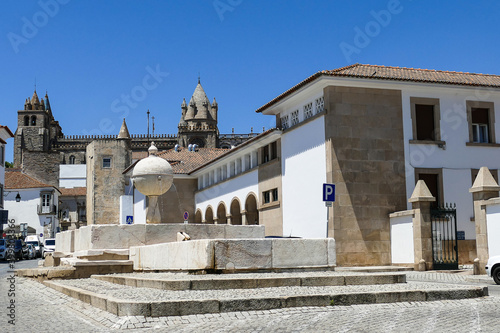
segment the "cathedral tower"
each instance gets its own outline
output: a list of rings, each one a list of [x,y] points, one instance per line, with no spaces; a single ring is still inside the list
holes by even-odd
[[[218,140],[219,132],[217,126],[217,120],[218,106],[215,97],[211,104],[198,78],[198,83],[188,105],[184,99],[181,105],[182,115],[178,127],[178,145],[186,147],[190,144],[195,144],[202,148],[214,148],[218,147]]]

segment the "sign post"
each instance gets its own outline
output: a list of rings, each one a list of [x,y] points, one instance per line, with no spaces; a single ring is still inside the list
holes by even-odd
[[[188,224],[188,222],[189,214],[186,210],[183,215],[184,220],[184,224]]]
[[[327,216],[326,235],[327,239],[328,237],[328,231],[329,213],[330,209],[328,208],[333,206],[332,204],[335,200],[335,186],[334,184],[330,184],[324,183],[323,186],[323,200],[327,209]],[[333,209],[332,211],[332,217],[333,215]]]

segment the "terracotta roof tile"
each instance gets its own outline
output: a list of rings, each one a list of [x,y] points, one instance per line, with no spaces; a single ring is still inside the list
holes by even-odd
[[[86,187],[76,187],[74,188],[60,188],[61,196],[86,196]]]
[[[414,82],[456,85],[500,88],[500,75],[493,75],[462,72],[446,71],[423,69],[398,67],[358,64],[352,65],[332,70],[325,70],[316,73],[286,91],[256,110],[256,112],[261,112],[293,93],[314,80],[321,76],[346,77],[357,78]]]
[[[193,170],[215,159],[225,153],[231,149],[211,148],[199,148],[194,152],[188,151],[188,148],[181,147],[178,152],[173,149],[158,154],[158,156],[163,158],[167,160],[172,166],[174,174],[188,174]]]
[[[38,188],[51,187],[55,188],[54,186],[43,183],[32,177],[28,175],[23,173],[20,169],[6,169],[5,176],[5,189],[19,189]]]

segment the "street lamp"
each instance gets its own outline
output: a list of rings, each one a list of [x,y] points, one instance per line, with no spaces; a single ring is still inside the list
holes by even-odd
[[[18,192],[15,198],[16,200],[16,202],[20,202],[21,201],[21,197],[19,192]]]

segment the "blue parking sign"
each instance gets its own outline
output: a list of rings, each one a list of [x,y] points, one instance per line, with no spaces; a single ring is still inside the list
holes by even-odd
[[[126,216],[126,224],[133,224],[133,216]]]
[[[328,202],[334,202],[335,200],[335,185],[333,184],[329,184],[325,183],[324,185],[323,183],[323,201]]]

